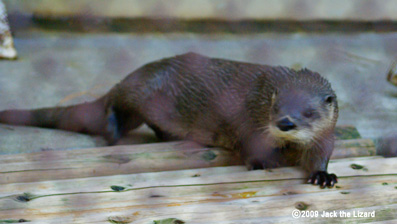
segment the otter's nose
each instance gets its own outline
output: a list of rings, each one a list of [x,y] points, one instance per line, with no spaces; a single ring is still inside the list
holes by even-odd
[[[282,131],[288,131],[293,129],[297,126],[287,118],[286,118],[279,120],[277,123],[277,127]]]

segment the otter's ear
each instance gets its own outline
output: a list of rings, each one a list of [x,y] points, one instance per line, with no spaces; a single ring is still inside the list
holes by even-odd
[[[327,95],[324,99],[324,102],[328,104],[330,104],[334,102],[335,100],[335,96],[331,95]]]

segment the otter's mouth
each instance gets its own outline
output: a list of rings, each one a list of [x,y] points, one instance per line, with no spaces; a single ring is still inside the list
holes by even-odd
[[[302,128],[295,125],[294,126],[296,127],[290,128],[288,127],[286,128],[282,126],[280,127],[279,125],[275,124],[270,124],[268,128],[270,134],[272,135],[274,139],[284,141],[288,141],[300,143],[306,143],[310,142],[313,136],[312,137],[311,131],[306,128]],[[286,125],[291,127],[294,125],[288,124]]]

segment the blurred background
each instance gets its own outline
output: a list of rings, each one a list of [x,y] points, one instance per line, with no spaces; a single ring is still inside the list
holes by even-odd
[[[12,33],[14,46],[18,54],[17,60],[0,60],[0,110],[48,107],[56,105],[69,105],[93,100],[104,94],[115,84],[137,68],[151,61],[192,51],[209,56],[263,64],[288,66],[297,69],[306,67],[319,73],[329,79],[337,93],[340,107],[339,125],[354,125],[363,138],[376,138],[397,133],[397,87],[386,80],[396,76],[396,65],[392,63],[397,59],[397,1],[393,0],[238,0],[71,0],[2,0],[8,13],[8,23]],[[0,125],[0,153],[10,153],[103,146],[105,142],[99,138],[67,132],[33,128]],[[135,133],[135,138],[123,141],[119,144],[156,141],[151,132],[144,127]]]

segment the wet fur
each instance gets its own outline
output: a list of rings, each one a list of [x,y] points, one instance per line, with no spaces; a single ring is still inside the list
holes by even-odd
[[[147,64],[133,72],[113,88],[104,96],[93,102],[73,106],[32,110],[10,110],[0,112],[0,122],[18,125],[27,125],[66,130],[104,136],[110,143],[114,143],[129,131],[144,123],[148,124],[162,140],[186,139],[195,141],[204,145],[224,147],[240,151],[242,158],[251,169],[258,165],[265,168],[299,164],[310,173],[326,171],[328,162],[333,149],[333,131],[338,113],[336,100],[329,105],[323,105],[323,98],[330,95],[335,96],[328,81],[316,73],[306,69],[297,71],[284,67],[276,67],[210,58],[193,53],[189,53]],[[274,108],[285,109],[286,116],[292,116],[300,124],[295,134],[281,133],[273,124],[283,114]],[[307,105],[312,106],[319,117],[314,120],[302,119],[299,115]]]

